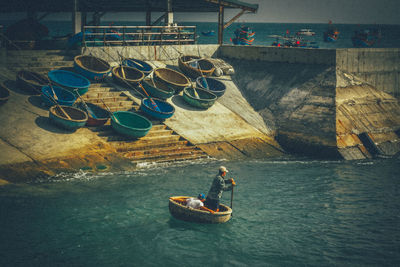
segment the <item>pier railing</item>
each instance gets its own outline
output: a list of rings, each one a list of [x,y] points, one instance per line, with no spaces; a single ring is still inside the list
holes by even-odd
[[[196,26],[84,26],[82,41],[82,46],[86,47],[89,46],[123,46],[146,45],[161,45],[184,44],[192,44],[196,43],[197,36],[196,35]]]

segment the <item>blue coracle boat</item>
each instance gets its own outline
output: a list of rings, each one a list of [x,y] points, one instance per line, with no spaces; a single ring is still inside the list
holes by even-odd
[[[93,56],[85,55],[79,55],[74,58],[74,69],[80,74],[92,81],[101,81],[108,76],[112,69],[109,63],[102,59]]]
[[[218,97],[220,97],[225,93],[226,89],[226,88],[225,84],[218,80],[213,78],[207,77],[198,77],[196,80],[196,86],[199,88],[204,89],[210,91]]]
[[[41,90],[41,93],[42,91],[41,97],[46,106],[51,106],[55,105],[54,101],[56,101],[59,105],[72,106],[76,100],[76,99],[75,95],[71,92],[60,87],[56,86],[52,86],[52,88],[49,86],[43,86]]]
[[[157,99],[152,98],[152,99],[156,104],[159,110],[158,112],[154,107],[150,99],[148,98],[143,98],[141,102],[141,104],[140,108],[143,112],[152,117],[156,119],[163,120],[167,119],[173,116],[175,110],[174,106],[165,101]]]
[[[75,94],[75,90],[77,90],[80,95],[81,95],[85,94],[88,90],[90,85],[90,81],[86,78],[81,75],[77,74],[73,72],[62,70],[53,70],[48,73],[48,75],[49,79],[54,83],[59,86]]]
[[[144,61],[136,59],[130,58],[129,58],[122,61],[122,65],[123,65],[135,68],[141,71],[147,76],[153,71],[153,67],[151,65]]]

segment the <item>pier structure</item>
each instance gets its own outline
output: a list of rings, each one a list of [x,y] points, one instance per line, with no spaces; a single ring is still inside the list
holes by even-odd
[[[258,8],[258,4],[250,4],[243,1],[235,0],[197,0],[193,1],[181,0],[138,0],[134,1],[124,0],[70,0],[66,1],[58,0],[38,0],[34,1],[28,0],[16,0],[9,2],[0,2],[0,8],[1,12],[26,12],[28,17],[34,18],[40,21],[50,13],[65,12],[71,12],[72,33],[75,34],[83,31],[85,26],[99,26],[100,20],[102,16],[109,12],[145,12],[146,16],[145,22],[146,26],[159,26],[160,22],[164,21],[163,26],[175,26],[174,21],[174,12],[213,12],[218,13],[218,43],[223,44],[223,31],[244,14],[257,12]],[[226,23],[224,17],[225,9],[234,9],[240,11]],[[162,15],[153,21],[152,14],[161,12]],[[92,19],[88,22],[88,14],[92,14]]]

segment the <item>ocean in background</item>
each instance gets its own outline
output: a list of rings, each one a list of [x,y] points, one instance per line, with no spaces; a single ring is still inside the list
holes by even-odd
[[[61,174],[53,178],[26,184],[0,186],[0,266],[192,266],[365,266],[400,266],[400,159],[349,161],[326,161],[291,158],[287,159],[240,161],[216,161],[210,160],[169,165],[150,165],[134,172]],[[226,223],[216,225],[189,223],[172,218],[168,210],[169,196],[206,194],[220,165],[225,165],[230,171],[227,178],[234,177],[236,182],[233,199],[233,218]],[[223,193],[222,202],[229,205],[231,194],[230,190]]]
[[[234,38],[234,31],[241,25],[245,25],[251,27],[255,33],[255,39],[252,45],[258,45],[269,46],[277,39],[269,36],[274,35],[279,35],[284,36],[288,30],[289,35],[293,35],[301,29],[312,29],[316,35],[305,39],[316,43],[321,48],[353,48],[351,38],[355,30],[370,28],[377,28],[381,30],[382,38],[372,47],[379,48],[389,48],[400,47],[400,25],[377,25],[335,24],[340,33],[338,40],[333,43],[327,43],[323,41],[323,33],[327,28],[329,24],[291,23],[234,23],[224,31],[224,44],[232,44],[229,38]],[[211,22],[187,22],[179,23],[179,25],[190,26],[197,26],[198,44],[217,44],[217,32],[218,30],[217,23]],[[61,36],[70,33],[72,27],[70,21],[43,21],[42,23],[48,27],[51,36]],[[142,22],[112,21],[103,21],[101,25],[130,26],[144,25]],[[204,36],[201,32],[205,32],[214,30],[216,34],[210,37]],[[0,21],[0,25],[8,26],[13,22],[9,21]]]

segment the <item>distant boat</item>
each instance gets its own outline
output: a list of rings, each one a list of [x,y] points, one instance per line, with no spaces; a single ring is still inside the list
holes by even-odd
[[[352,37],[352,42],[354,47],[372,47],[381,37],[381,33],[379,29],[360,29],[362,30],[358,30],[354,31],[354,33]]]
[[[255,33],[250,27],[243,25],[241,27],[237,28],[234,32],[235,36],[234,38],[230,38],[231,42],[236,45],[251,45],[254,40]]]
[[[211,31],[203,31],[201,32],[203,36],[208,36],[206,37],[210,36],[214,36],[215,35],[215,31],[213,30],[209,30]]]
[[[334,42],[338,39],[339,33],[340,32],[336,29],[328,29],[328,30],[324,32],[324,41],[327,42]]]
[[[329,25],[328,29],[324,32],[323,39],[324,37],[324,42],[335,42],[338,38],[340,33],[336,27],[332,26],[332,21],[329,21]]]
[[[315,32],[310,29],[301,29],[295,34],[299,35],[312,36],[316,35],[315,34]]]
[[[271,45],[273,46],[280,47],[288,47],[307,48],[319,48],[318,43],[314,41],[306,40],[299,36],[288,36],[270,35],[270,37],[272,37],[276,38],[276,42],[275,40]]]

